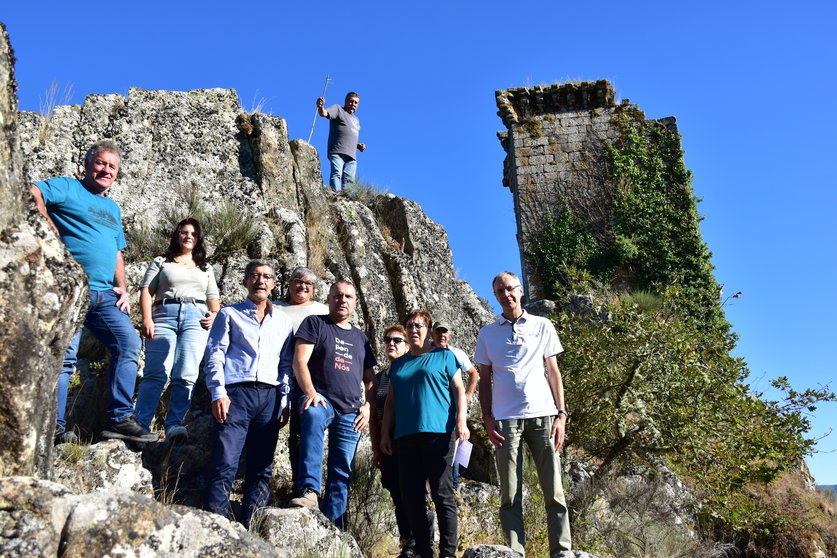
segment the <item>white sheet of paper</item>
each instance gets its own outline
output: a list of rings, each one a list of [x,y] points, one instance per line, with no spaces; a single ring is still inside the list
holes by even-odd
[[[466,440],[459,444],[455,453],[454,461],[460,465],[460,466],[467,467],[469,463],[473,446],[472,442]]]

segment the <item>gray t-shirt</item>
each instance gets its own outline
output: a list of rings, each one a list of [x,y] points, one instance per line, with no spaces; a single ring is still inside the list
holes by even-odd
[[[165,298],[185,298],[189,297],[201,300],[219,299],[219,291],[212,266],[207,264],[207,270],[203,271],[199,267],[187,268],[174,262],[167,262],[161,255],[150,262],[141,285],[148,288],[155,293],[155,300],[161,300]]]
[[[356,116],[345,111],[341,106],[335,104],[327,108],[328,117],[330,121],[330,128],[328,142],[328,155],[339,154],[347,156],[355,160],[360,127],[359,120]]]

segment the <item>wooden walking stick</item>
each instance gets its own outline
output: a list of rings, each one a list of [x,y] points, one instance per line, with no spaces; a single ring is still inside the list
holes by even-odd
[[[309,135],[308,142],[310,144],[317,118],[319,108],[315,113],[314,120],[313,120],[311,128]],[[324,99],[328,83],[330,80],[330,74],[327,74],[323,92],[321,97]]]

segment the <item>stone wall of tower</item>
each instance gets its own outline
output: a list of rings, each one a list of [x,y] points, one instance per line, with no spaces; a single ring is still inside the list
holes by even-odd
[[[496,91],[498,114],[508,130],[497,133],[506,153],[502,184],[509,188],[513,196],[524,285],[530,300],[543,296],[543,289],[536,272],[526,257],[541,232],[547,216],[556,216],[558,208],[566,202],[574,215],[588,222],[595,236],[606,241],[612,238],[614,227],[614,196],[618,185],[609,167],[606,146],[616,144],[621,139],[621,129],[615,118],[620,111],[640,112],[626,99],[617,105],[613,85],[605,80],[584,83],[514,88]],[[677,125],[672,117],[663,122],[672,129]]]

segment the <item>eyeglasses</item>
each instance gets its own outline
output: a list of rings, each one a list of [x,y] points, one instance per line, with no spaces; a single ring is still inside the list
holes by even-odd
[[[416,323],[409,323],[405,326],[407,330],[412,329],[416,329],[416,330],[428,327],[426,324]]]
[[[385,344],[393,343],[397,345],[405,341],[404,340],[404,339],[400,337],[393,337],[385,336],[384,335],[383,340]]]
[[[494,292],[497,294],[501,294],[513,292],[516,289],[521,287],[521,285],[516,285],[512,286],[508,286],[496,288]]]
[[[300,285],[305,285],[309,287],[313,287],[314,283],[310,281],[308,281],[301,279],[296,278],[291,280],[291,282]]]
[[[265,273],[251,273],[247,275],[247,278],[253,281],[258,281],[259,279],[263,279],[266,281],[271,281],[274,279],[274,275]]]

